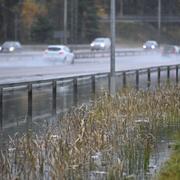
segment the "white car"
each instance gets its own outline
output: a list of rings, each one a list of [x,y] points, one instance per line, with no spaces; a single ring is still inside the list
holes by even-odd
[[[67,46],[63,45],[49,45],[47,49],[45,51],[45,59],[51,60],[53,62],[60,62],[69,64],[73,64],[74,62],[75,55],[74,54]]]
[[[109,49],[111,45],[111,41],[110,38],[96,38],[90,45],[91,50],[108,50]]]
[[[157,42],[152,40],[150,40],[146,41],[143,45],[143,49],[146,50],[155,50],[159,48],[159,46]]]

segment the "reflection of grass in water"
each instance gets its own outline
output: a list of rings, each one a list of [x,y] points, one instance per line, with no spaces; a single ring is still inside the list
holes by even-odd
[[[176,140],[176,142],[174,146],[173,145],[173,150],[174,150],[171,156],[168,161],[164,164],[159,173],[155,179],[160,180],[179,180],[180,178],[180,133],[178,133],[175,138]]]
[[[155,143],[155,139],[161,132],[163,128],[175,124],[177,125],[180,114],[180,103],[179,99],[180,87],[165,87],[155,91],[137,91],[128,89],[124,89],[113,98],[105,94],[94,102],[89,106],[83,105],[66,114],[58,123],[55,128],[49,127],[46,133],[39,136],[29,133],[20,139],[15,138],[11,142],[9,150],[1,155],[0,173],[4,179],[11,179],[16,176],[22,179],[41,179],[42,177],[49,176],[53,179],[68,179],[70,176],[73,179],[87,179],[88,173],[92,171],[99,172],[110,179],[122,179],[122,177],[133,177],[141,171],[144,172],[148,169],[150,153]]]

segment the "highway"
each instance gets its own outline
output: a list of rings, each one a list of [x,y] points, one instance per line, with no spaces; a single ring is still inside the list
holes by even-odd
[[[44,58],[43,52],[36,53],[20,54],[15,56],[12,54],[7,54],[0,55],[0,83],[7,83],[17,81],[15,82],[23,81],[45,79],[71,76],[89,74],[93,73],[110,72],[110,57],[87,58],[75,59],[75,63],[71,65],[72,64],[64,64],[48,60]],[[116,57],[116,71],[127,70],[159,66],[160,65],[171,65],[180,64],[180,56],[172,57],[162,57],[160,53],[149,53],[145,55]]]

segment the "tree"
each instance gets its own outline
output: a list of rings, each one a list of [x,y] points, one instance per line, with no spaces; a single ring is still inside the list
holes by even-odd
[[[123,16],[123,0],[120,0],[120,16]]]
[[[34,0],[25,0],[22,5],[21,18],[23,26],[25,38],[26,36],[28,40],[31,40],[31,28],[33,24],[36,20],[38,16],[43,15],[47,14],[46,13],[46,10],[44,6],[38,3]]]
[[[47,16],[38,16],[37,20],[36,21],[33,25],[31,29],[31,36],[34,41],[42,43],[47,42],[47,40],[52,39],[53,32],[53,28],[52,25],[49,20]]]
[[[47,29],[49,28],[49,24],[57,31],[63,31],[64,23],[63,25],[64,9],[64,0],[0,0],[0,40],[14,39],[15,35],[15,28],[17,25],[19,34],[22,38],[20,39],[27,43],[31,38],[32,34],[34,39],[35,37],[39,39],[37,35],[42,27],[43,30],[47,24]],[[82,43],[88,42],[100,34],[100,29],[103,36],[103,32],[99,26],[99,22],[98,19],[110,15],[110,0],[68,0],[68,27],[69,42],[73,43],[84,42]],[[116,9],[117,15],[127,15],[150,16],[157,16],[157,8],[158,0],[117,0],[116,3]],[[180,0],[162,0],[162,15],[166,15],[173,16],[180,15]],[[17,15],[18,23],[15,23],[15,15]],[[49,22],[46,22],[45,21],[46,17]],[[40,17],[44,17],[43,21]],[[173,26],[178,25],[174,23]],[[169,26],[173,24],[168,24]]]
[[[88,42],[90,41],[99,35],[98,18],[97,14],[97,10],[95,0],[79,0],[79,6],[78,8],[79,12],[78,17],[79,15],[78,21],[79,19],[79,27],[78,31],[81,36],[82,40],[88,41]]]
[[[15,30],[14,30],[15,28],[15,18],[16,12],[14,10],[14,6],[17,4],[18,0],[11,1],[7,0],[0,0],[0,39],[6,40],[7,39],[14,39],[15,33],[14,34]]]

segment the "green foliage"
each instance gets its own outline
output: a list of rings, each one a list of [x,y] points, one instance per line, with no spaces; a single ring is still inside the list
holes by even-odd
[[[16,9],[15,13],[17,17],[17,23],[18,29],[17,36],[18,40],[31,41],[31,36],[34,41],[47,41],[47,37],[47,35],[42,35],[42,37],[38,35],[41,28],[47,32],[50,25],[47,22],[47,28],[38,26],[42,26],[43,22],[36,22],[37,16],[45,16],[50,19],[52,28],[57,31],[63,31],[64,25],[64,0],[27,0],[22,1],[14,0],[15,1],[0,0],[0,40],[9,39],[15,39],[15,15],[12,16],[12,11]],[[99,21],[99,18],[110,17],[110,0],[68,0],[67,15],[68,42],[73,43],[88,43],[97,36],[108,36],[110,33],[110,23]],[[157,16],[158,6],[158,0],[151,1],[139,0],[120,0],[116,2],[116,15],[126,15],[149,16]],[[157,22],[156,22],[143,25],[147,27],[148,32],[140,31],[136,31],[131,24],[127,23],[125,26],[121,23],[117,23],[117,39],[128,38],[132,41],[141,40],[141,44],[144,39],[157,39]],[[179,44],[180,34],[178,23],[170,23],[166,24],[162,21],[161,38],[161,42]],[[162,16],[180,16],[180,0],[162,0]],[[124,26],[124,32],[118,31],[118,24],[120,27]],[[51,41],[55,41],[52,36],[48,36]],[[151,26],[153,27],[155,32],[152,32]],[[45,34],[43,30],[40,34]],[[134,24],[138,27],[140,24]],[[4,6],[8,9],[2,7]]]
[[[32,38],[34,41],[43,43],[52,38],[53,32],[53,28],[48,18],[49,17],[43,16],[39,16],[37,19],[37,20],[33,25],[31,30],[31,34]]]
[[[79,31],[83,39],[88,40],[86,41],[91,41],[93,39],[98,36],[99,31],[98,22],[97,10],[95,0],[79,0],[79,26]]]
[[[170,158],[164,165],[161,170],[159,174],[156,178],[158,180],[179,180],[180,178],[180,133],[179,133],[176,138],[177,138],[176,143],[174,146],[174,151]]]

